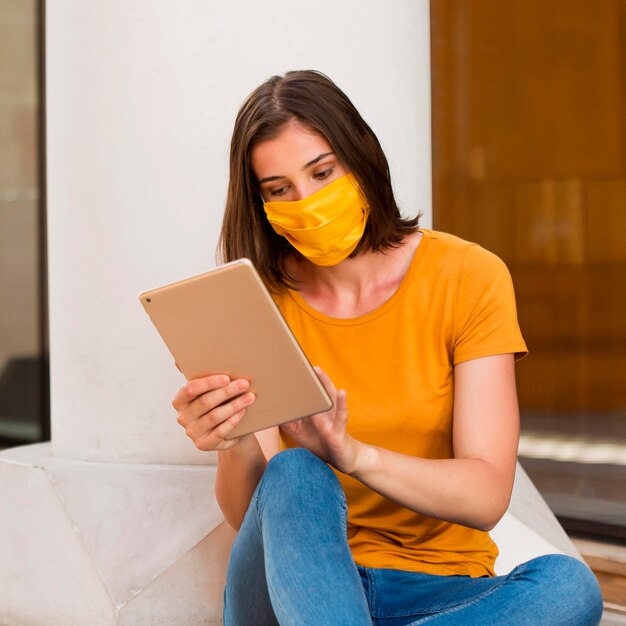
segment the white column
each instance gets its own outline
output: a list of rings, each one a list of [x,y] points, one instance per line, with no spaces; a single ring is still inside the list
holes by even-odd
[[[349,95],[380,136],[390,158],[400,198],[407,211],[430,210],[429,26],[427,2],[324,1],[313,6],[284,1],[264,3],[236,2],[121,0],[110,2],[52,2],[48,8],[48,179],[53,453],[76,459],[141,462],[206,463],[210,455],[198,453],[182,434],[169,403],[182,378],[137,301],[138,292],[212,268],[226,189],[229,140],[236,111],[247,94],[265,78],[289,69],[314,68],[327,72]]]
[[[314,5],[281,0],[260,3],[195,0],[55,0],[46,4],[47,132],[52,443],[13,449],[0,453],[0,623],[44,626],[209,624],[219,621],[224,572],[232,532],[224,525],[213,496],[213,455],[197,452],[176,423],[169,401],[182,379],[136,298],[140,291],[212,268],[226,189],[228,144],[236,111],[247,94],[267,77],[292,69],[314,68],[325,72],[344,89],[379,136],[389,158],[399,200],[406,213],[425,212],[425,225],[430,224],[430,99],[429,22],[428,1],[321,0]]]

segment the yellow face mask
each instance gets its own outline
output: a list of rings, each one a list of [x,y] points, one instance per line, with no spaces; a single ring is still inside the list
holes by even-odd
[[[368,213],[368,208],[357,181],[351,174],[346,174],[313,194],[301,200],[286,202],[265,202],[264,207],[268,219],[275,231],[286,238],[301,254],[316,265],[325,266],[335,265],[346,259],[359,243],[364,231]]]

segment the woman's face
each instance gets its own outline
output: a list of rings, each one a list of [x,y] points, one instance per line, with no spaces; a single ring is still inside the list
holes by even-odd
[[[257,179],[262,197],[266,202],[275,201],[296,201],[307,197],[348,172],[333,151],[329,143],[323,136],[312,131],[295,120],[287,124],[276,138],[262,142],[253,148],[251,155],[252,168]]]

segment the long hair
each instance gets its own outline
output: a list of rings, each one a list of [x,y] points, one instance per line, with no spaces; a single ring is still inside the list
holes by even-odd
[[[351,257],[366,251],[382,251],[399,245],[403,238],[417,228],[419,217],[403,218],[394,198],[388,163],[376,136],[344,93],[326,76],[317,70],[288,71],[284,76],[274,76],[259,86],[245,101],[236,118],[231,144],[229,186],[219,245],[219,254],[222,261],[227,262],[243,257],[250,258],[268,287],[275,291],[298,286],[287,271],[285,261],[294,250],[287,240],[275,232],[266,217],[257,181],[251,166],[251,154],[254,146],[278,136],[287,123],[295,120],[326,139],[339,159],[358,181],[369,207],[369,214],[363,237]]]

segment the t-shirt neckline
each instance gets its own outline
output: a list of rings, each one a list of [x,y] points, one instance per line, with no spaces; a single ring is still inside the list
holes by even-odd
[[[298,307],[312,317],[322,322],[333,325],[342,326],[351,326],[366,323],[384,314],[400,300],[410,284],[425,253],[429,241],[431,237],[431,231],[420,227],[418,231],[423,235],[415,251],[408,269],[395,292],[388,299],[375,309],[363,315],[352,318],[334,318],[323,313],[313,307],[295,290],[288,290],[288,294]]]

